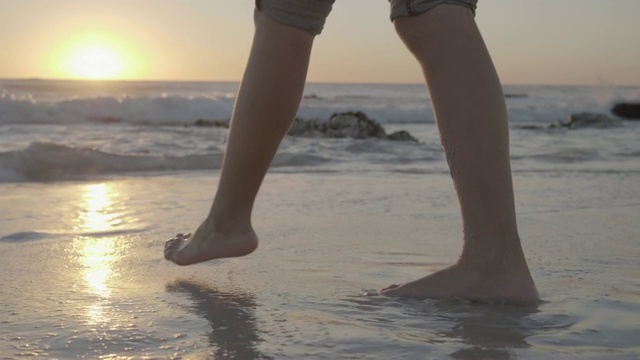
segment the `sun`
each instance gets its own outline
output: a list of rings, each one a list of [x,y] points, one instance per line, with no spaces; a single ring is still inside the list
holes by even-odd
[[[91,79],[108,79],[117,77],[123,73],[123,60],[116,51],[105,46],[94,45],[80,48],[71,54],[68,64],[69,71],[76,77]]]
[[[47,66],[55,77],[67,79],[104,80],[111,80],[134,79],[140,77],[141,71],[145,66],[141,65],[146,62],[140,47],[135,44],[123,34],[118,33],[110,29],[78,29],[56,43],[50,54]]]

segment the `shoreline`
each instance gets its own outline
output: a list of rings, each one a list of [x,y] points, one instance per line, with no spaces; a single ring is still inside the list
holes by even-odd
[[[6,257],[1,268],[5,285],[0,288],[1,354],[6,357],[33,354],[57,358],[112,356],[184,357],[233,356],[241,358],[329,358],[355,356],[361,358],[457,357],[466,359],[506,357],[584,359],[621,359],[640,354],[636,314],[640,312],[640,285],[634,277],[638,255],[640,185],[632,174],[514,174],[519,222],[525,253],[544,302],[533,308],[476,305],[457,300],[410,301],[363,295],[390,284],[410,280],[448,265],[457,258],[462,243],[456,199],[448,174],[350,173],[269,173],[256,202],[254,224],[262,243],[256,252],[244,258],[220,260],[184,268],[172,265],[162,258],[164,239],[177,232],[192,231],[209,208],[217,180],[217,171],[137,177],[121,177],[77,182],[0,184],[2,211],[0,245]]]

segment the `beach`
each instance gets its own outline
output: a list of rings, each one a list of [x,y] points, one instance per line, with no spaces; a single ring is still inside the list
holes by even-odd
[[[522,238],[543,303],[529,307],[477,304],[464,300],[405,300],[375,296],[375,289],[416,278],[454,262],[461,246],[460,221],[447,175],[415,175],[269,174],[256,204],[254,225],[262,240],[259,250],[245,258],[220,260],[189,267],[178,267],[162,259],[163,242],[172,233],[192,230],[207,211],[217,177],[215,172],[176,176],[152,176],[50,184],[2,184],[3,214],[9,203],[14,218],[3,221],[2,247],[6,257],[3,265],[1,354],[7,359],[38,355],[50,358],[323,358],[423,358],[632,359],[640,353],[638,318],[640,311],[637,241],[640,231],[637,219],[639,185],[635,178],[606,175],[589,177],[576,176],[560,181],[550,176],[515,176]],[[557,197],[569,199],[605,180],[616,180],[617,200],[603,192],[576,204],[557,205]]]
[[[628,100],[640,93],[638,88],[506,87],[506,92],[524,96],[507,98],[511,119],[511,152],[518,220],[523,247],[542,302],[531,306],[477,303],[466,299],[414,300],[378,296],[376,290],[423,276],[455,262],[462,246],[461,222],[457,202],[428,103],[420,102],[415,85],[318,85],[307,88],[299,116],[304,119],[327,118],[332,112],[363,111],[390,131],[407,130],[418,142],[344,138],[286,137],[256,200],[252,221],[261,242],[257,251],[243,258],[218,260],[187,267],[177,266],[163,259],[163,243],[177,233],[193,232],[207,214],[216,189],[227,128],[194,126],[192,122],[208,113],[208,120],[228,120],[233,100],[233,84],[132,84],[84,95],[70,83],[48,85],[5,81],[0,104],[0,249],[4,255],[0,293],[0,359],[37,357],[60,359],[630,359],[640,358],[640,180],[640,123],[628,121],[611,128],[559,129],[546,126],[577,111],[607,112],[614,99]],[[131,95],[115,96],[123,88],[139,89]],[[194,112],[179,117],[184,108]]]

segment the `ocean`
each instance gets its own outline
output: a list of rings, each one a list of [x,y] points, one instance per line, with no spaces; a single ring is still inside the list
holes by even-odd
[[[640,121],[621,120],[610,112],[616,102],[639,102],[640,88],[601,84],[590,86],[505,85],[510,122],[511,156],[520,230],[529,265],[543,300],[539,305],[524,307],[472,303],[462,299],[415,301],[366,295],[391,284],[415,279],[455,261],[461,246],[460,217],[427,93],[422,84],[308,84],[297,116],[303,120],[327,120],[335,113],[359,110],[391,132],[406,130],[418,141],[286,136],[256,202],[254,225],[262,242],[258,250],[246,258],[218,260],[182,269],[162,259],[163,243],[178,232],[192,232],[208,211],[217,184],[227,133],[226,127],[196,126],[198,120],[226,122],[230,118],[238,84],[214,82],[171,82],[0,80],[0,250],[5,256],[0,268],[0,359],[35,357],[66,359],[508,359],[640,359]],[[575,128],[552,126],[582,111],[611,117],[613,126]]]
[[[193,124],[199,119],[229,121],[238,83],[127,82],[53,81],[35,80],[0,80],[0,181],[51,181],[118,173],[218,169],[225,144],[226,129],[197,127]],[[308,84],[298,114],[298,118],[327,120],[335,113],[360,110],[390,131],[407,130],[420,141],[411,144],[372,140],[308,138],[286,138],[274,163],[274,171],[388,171],[421,172],[446,171],[431,108],[423,85],[343,84]],[[544,128],[575,113],[586,112],[611,115],[610,110],[614,102],[640,99],[640,87],[598,86],[505,86],[511,124],[512,165],[516,171],[544,171],[560,169],[571,171],[638,171],[640,140],[638,122],[623,122],[622,126],[606,129],[583,129],[577,131]]]

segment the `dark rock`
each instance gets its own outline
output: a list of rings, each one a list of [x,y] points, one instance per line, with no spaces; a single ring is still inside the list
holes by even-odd
[[[304,120],[297,117],[288,131],[288,135],[292,136],[301,137],[322,137],[326,130],[326,123],[319,120]]]
[[[591,113],[586,112],[584,113],[579,113],[570,115],[568,121],[567,126],[570,128],[606,128],[620,125],[619,122],[613,119],[606,115],[601,114]]]
[[[347,137],[359,139],[364,139],[373,137],[378,138],[383,138],[387,136],[382,126],[375,121],[370,119],[362,112],[349,112],[345,113],[338,113],[332,115],[328,122],[328,133],[334,136],[329,137]]]
[[[561,120],[557,120],[557,121],[553,123],[548,125],[548,128],[554,129],[555,128],[563,128],[568,127],[567,123],[566,123]]]
[[[333,114],[328,121],[296,119],[289,130],[288,135],[302,137],[350,138],[360,139],[375,138],[405,141],[418,141],[405,131],[400,131],[388,136],[383,127],[377,122],[368,118],[363,112],[347,112]]]
[[[640,119],[640,103],[617,103],[611,110],[614,115],[627,119]]]
[[[542,129],[542,127],[537,125],[523,125],[518,127],[519,129],[528,130],[535,130]],[[553,124],[549,126],[549,127],[553,126]]]
[[[418,142],[418,140],[414,138],[411,134],[406,131],[402,130],[403,131],[398,131],[391,134],[386,137],[390,140],[397,141],[409,141]]]
[[[605,128],[614,127],[620,125],[620,122],[606,115],[594,113],[584,112],[570,115],[567,122],[559,121],[553,124],[549,125],[549,128],[558,128],[565,127],[570,129],[587,128]]]
[[[525,98],[529,96],[526,94],[510,94],[506,93],[505,95],[504,93],[505,98]]]
[[[216,120],[211,120],[199,119],[194,122],[195,127],[196,126],[201,127],[219,127],[228,128],[230,124],[226,121]]]

